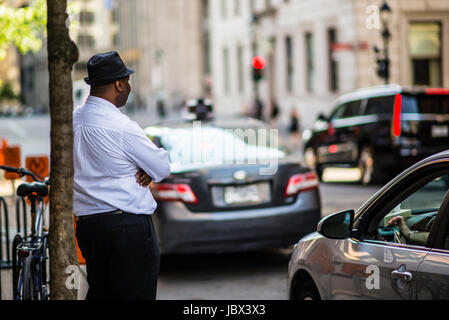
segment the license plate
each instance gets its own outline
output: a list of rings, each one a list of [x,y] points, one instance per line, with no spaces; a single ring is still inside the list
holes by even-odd
[[[230,205],[230,204],[253,203],[258,203],[262,201],[262,196],[259,191],[259,185],[255,184],[254,185],[240,186],[233,187],[235,186],[226,187],[224,191],[224,200],[226,204]]]
[[[436,137],[448,137],[449,135],[449,131],[448,126],[434,125],[431,127],[431,131],[432,137],[438,138]]]

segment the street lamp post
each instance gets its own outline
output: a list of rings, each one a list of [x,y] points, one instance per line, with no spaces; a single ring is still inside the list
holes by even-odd
[[[381,33],[383,41],[383,57],[381,58],[379,57],[380,51],[377,47],[373,47],[377,55],[377,59],[378,69],[377,73],[381,78],[385,79],[385,84],[389,84],[390,76],[390,69],[389,46],[389,42],[391,38],[391,33],[389,29],[389,24],[391,16],[391,9],[385,0],[380,7],[380,19],[382,24],[382,28]]]

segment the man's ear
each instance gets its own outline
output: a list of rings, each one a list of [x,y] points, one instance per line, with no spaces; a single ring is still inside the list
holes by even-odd
[[[119,92],[122,92],[123,91],[123,87],[120,80],[116,80],[114,83],[114,85],[115,89]]]

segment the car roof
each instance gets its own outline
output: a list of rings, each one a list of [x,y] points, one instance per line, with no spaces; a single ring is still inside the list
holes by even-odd
[[[241,129],[250,128],[267,128],[268,126],[266,123],[251,117],[242,116],[240,117],[229,117],[214,119],[207,121],[201,121],[201,127],[206,127],[229,128],[243,128]],[[158,123],[153,125],[147,126],[147,128],[172,129],[181,128],[192,128],[194,121],[183,121],[177,120],[175,121]]]
[[[396,84],[389,85],[385,85],[361,88],[349,93],[341,95],[337,99],[335,103],[338,105],[343,103],[362,99],[378,97],[394,95],[400,93],[405,93],[416,94],[425,93],[428,87],[422,86],[403,86]]]

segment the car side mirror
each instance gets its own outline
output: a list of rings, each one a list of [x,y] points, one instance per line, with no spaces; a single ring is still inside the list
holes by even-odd
[[[322,113],[320,113],[317,118],[318,121],[322,121],[326,122],[330,120]]]
[[[324,218],[320,221],[317,227],[317,232],[327,238],[332,239],[336,239],[341,240],[346,239],[350,236],[353,226],[355,213],[354,210],[347,210],[341,212],[335,213]]]

